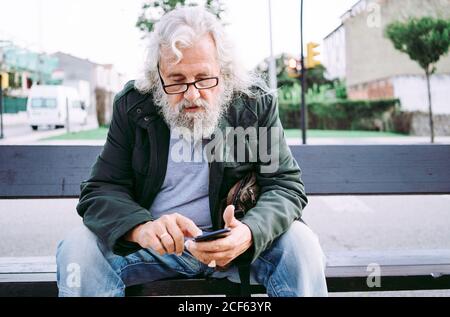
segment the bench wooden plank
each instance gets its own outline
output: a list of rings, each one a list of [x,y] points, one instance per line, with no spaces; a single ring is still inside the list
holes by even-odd
[[[98,154],[101,152],[102,147],[96,146],[11,146],[5,145],[0,147],[0,187],[0,198],[74,198],[79,196],[80,190],[80,184],[82,180],[87,178]]]
[[[396,276],[392,277],[383,277],[380,288],[368,288],[366,281],[366,277],[353,277],[349,278],[327,277],[328,292],[351,292],[372,291],[376,292],[385,291],[437,290],[442,290],[449,289],[450,281],[450,276],[445,276],[438,278],[434,278],[431,276],[413,276],[401,277]],[[239,290],[238,285],[230,282],[225,284],[218,289],[226,288],[222,293],[217,291],[216,285],[205,283],[205,280],[194,281],[188,280],[183,280],[174,285],[173,281],[158,281],[140,286],[127,287],[126,296],[166,296],[211,295],[237,295]],[[20,297],[29,296],[52,297],[57,296],[57,289],[56,282],[52,281],[39,281],[37,282],[9,282],[0,283],[0,297]],[[261,287],[256,288],[252,285],[252,294],[263,294]]]
[[[450,145],[342,145],[328,146],[291,146],[292,153],[302,168],[307,193],[311,195],[341,195],[384,194],[388,195],[401,194],[450,194]],[[0,198],[23,198],[52,197],[61,198],[78,197],[80,182],[88,177],[91,167],[103,147],[97,146],[18,146],[2,145],[0,151]]]
[[[405,290],[450,289],[450,250],[412,250],[402,251],[360,251],[328,252],[326,274],[328,287],[330,292]],[[28,294],[29,290],[25,289],[33,282],[39,284],[41,294],[48,294],[40,296],[54,296],[56,285],[56,272],[55,257],[12,258],[0,258],[0,296],[7,295],[16,284],[16,294],[19,288],[23,294]],[[181,279],[177,280],[169,280],[157,281],[127,288],[127,295],[133,296],[200,295],[208,294],[213,295],[234,295],[239,294],[239,285],[226,280],[196,279]],[[369,274],[366,267],[372,263],[380,264],[381,280],[381,288],[369,288],[366,281]],[[265,289],[261,286],[253,285],[252,294],[263,294]]]
[[[54,256],[42,256],[40,257],[0,257],[0,274],[4,274],[11,273],[15,274],[22,273],[56,273],[56,260]]]
[[[399,194],[440,194],[450,193],[450,145],[361,145],[337,146],[328,145],[326,146],[297,146],[291,147],[292,152],[304,172],[304,178],[307,192],[316,195],[329,195],[382,194],[388,195]]]
[[[23,282],[4,282],[0,283],[0,297],[57,297],[58,293],[56,282],[52,281],[27,281]]]
[[[332,277],[357,276],[367,276],[367,266],[370,264],[378,264],[382,270],[382,276],[397,275],[426,275],[433,274],[437,275],[442,274],[450,274],[450,250],[444,249],[438,249],[436,250],[398,250],[376,251],[341,251],[327,252],[327,260],[326,275]],[[45,257],[0,257],[0,275],[8,274],[41,273],[52,273],[56,272],[56,261],[54,256],[47,256]]]

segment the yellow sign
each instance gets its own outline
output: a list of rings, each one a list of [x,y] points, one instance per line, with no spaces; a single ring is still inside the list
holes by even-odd
[[[320,45],[318,44],[313,42],[309,42],[307,45],[307,50],[306,65],[305,65],[307,69],[313,68],[319,65],[321,65],[321,62],[316,60],[315,61],[315,56],[321,55],[320,54],[320,52],[316,52],[315,49]]]
[[[5,72],[1,73],[0,72],[1,78],[1,85],[2,89],[5,89],[9,87],[9,74]]]

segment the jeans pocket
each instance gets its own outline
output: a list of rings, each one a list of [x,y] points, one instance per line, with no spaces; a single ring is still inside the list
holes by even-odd
[[[183,272],[184,272],[190,275],[196,275],[200,273],[202,268],[202,263],[192,255],[189,251],[185,250],[181,256],[176,256],[178,260],[183,267]]]

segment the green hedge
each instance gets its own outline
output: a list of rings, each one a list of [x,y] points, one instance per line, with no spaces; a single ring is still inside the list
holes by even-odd
[[[17,97],[3,96],[3,112],[6,113],[16,113],[22,111],[26,111],[27,98],[19,97]]]
[[[315,102],[307,105],[308,129],[349,130],[365,130],[394,131],[392,120],[393,115],[399,110],[400,102],[398,99],[387,99],[383,100],[340,100],[332,102]],[[280,103],[279,110],[280,114],[280,118],[285,128],[298,128],[300,125],[300,105],[284,104]]]

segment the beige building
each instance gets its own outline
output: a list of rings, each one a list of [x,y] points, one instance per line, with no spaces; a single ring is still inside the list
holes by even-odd
[[[351,99],[366,99],[399,98],[402,104],[402,109],[410,111],[427,111],[427,93],[424,73],[417,63],[409,59],[408,55],[400,52],[395,49],[389,39],[385,38],[384,33],[385,27],[392,22],[413,17],[429,16],[450,19],[450,0],[362,0],[357,3],[341,17],[342,25],[327,36],[324,40],[324,62],[330,78],[345,78],[348,88],[348,94]],[[450,114],[450,54],[441,58],[437,66],[437,72],[432,78],[432,86],[433,108],[436,114]]]

